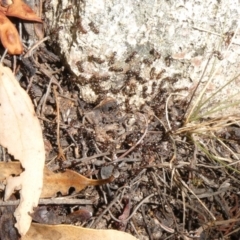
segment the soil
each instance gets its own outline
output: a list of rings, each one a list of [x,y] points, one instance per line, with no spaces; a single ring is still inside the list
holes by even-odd
[[[35,214],[34,220],[43,223],[67,223],[81,225],[85,227],[109,229],[113,228],[128,232],[140,239],[238,239],[240,235],[239,212],[239,184],[240,180],[238,159],[240,154],[239,147],[239,127],[238,122],[215,132],[215,138],[201,137],[198,142],[189,131],[178,131],[184,127],[189,100],[171,96],[177,92],[182,92],[173,88],[176,79],[164,79],[169,84],[161,84],[153,100],[145,103],[138,109],[134,108],[127,102],[120,106],[115,98],[105,96],[107,92],[102,92],[96,103],[90,104],[79,98],[80,89],[84,83],[78,81],[64,66],[57,54],[53,52],[50,46],[46,42],[33,51],[33,56],[17,60],[17,76],[23,88],[27,90],[33,102],[42,125],[46,149],[46,163],[51,170],[58,171],[63,171],[68,168],[90,178],[107,178],[113,175],[116,180],[103,186],[95,187],[89,187],[79,193],[75,193],[73,189],[69,189],[70,198],[90,200],[91,204],[81,206],[68,204],[50,205],[40,205]],[[214,159],[211,155],[216,155],[224,159],[231,159],[234,166]],[[10,211],[2,210],[0,224],[3,232],[5,220],[5,212],[13,211],[11,207]],[[47,212],[45,220],[37,218],[43,210]],[[4,64],[9,65],[12,61],[12,57],[7,56]],[[129,96],[135,92],[124,89]],[[226,148],[216,140],[221,139]],[[211,119],[202,119],[200,123]],[[60,120],[59,132],[57,124]],[[8,222],[13,225],[13,220]]]
[[[167,99],[171,93],[170,88],[161,88],[153,101],[145,104],[137,111],[132,111],[130,104],[125,111],[117,103],[116,99],[108,97],[102,97],[97,104],[92,105],[85,102],[79,98],[79,84],[63,67],[60,61],[56,61],[57,57],[49,49],[45,48],[45,63],[41,57],[44,51],[40,48],[34,55],[38,65],[32,64],[27,65],[20,61],[20,71],[25,73],[19,80],[24,89],[28,89],[42,124],[47,154],[46,163],[53,171],[63,171],[67,168],[74,170],[90,178],[107,178],[113,175],[116,179],[107,185],[98,187],[89,187],[80,193],[74,193],[74,189],[69,190],[73,198],[82,198],[91,200],[92,204],[87,206],[81,206],[87,209],[85,213],[91,212],[92,216],[84,218],[81,213],[76,220],[63,220],[61,216],[67,216],[72,210],[76,211],[80,206],[69,205],[48,206],[47,211],[53,214],[53,222],[81,223],[84,227],[99,228],[115,228],[131,233],[140,239],[238,239],[239,233],[238,217],[239,191],[239,175],[231,168],[227,168],[218,162],[213,160],[196,145],[189,134],[175,134],[184,124],[184,117],[186,109],[186,99],[170,99],[166,105]],[[238,155],[239,126],[235,125],[227,128],[221,133],[217,133],[226,144]],[[214,148],[221,156],[226,157],[230,154],[215,142]],[[58,134],[57,123],[60,118],[60,129]],[[54,93],[53,88],[57,88],[57,99]],[[168,106],[168,122],[166,116],[166,106]],[[33,82],[27,81],[34,76]],[[61,149],[64,155],[59,156]],[[57,112],[57,104],[59,108],[59,116]],[[238,163],[234,167],[238,170]],[[49,57],[54,56],[54,61]],[[60,144],[58,147],[58,136]]]

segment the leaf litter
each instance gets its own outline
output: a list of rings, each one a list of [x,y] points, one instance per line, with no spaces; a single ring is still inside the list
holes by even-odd
[[[43,171],[45,160],[45,152],[41,126],[39,121],[35,113],[33,105],[29,96],[20,85],[9,68],[1,65],[0,68],[0,125],[0,144],[9,150],[7,151],[22,163],[21,164],[24,170],[19,176],[15,177],[9,176],[6,180],[6,186],[4,199],[7,200],[15,190],[20,190],[20,203],[14,214],[17,220],[16,227],[21,235],[25,235],[29,228],[31,223],[31,218],[29,214],[33,211],[33,207],[36,207],[41,194],[43,181]]]
[[[204,111],[199,111],[201,117],[196,122],[192,121],[185,126],[187,99],[177,93],[182,91],[175,88],[174,83],[178,79],[168,78],[166,86],[162,84],[152,101],[146,103],[138,110],[131,108],[130,104],[126,102],[124,107],[118,104],[116,99],[107,97],[104,92],[96,102],[91,104],[83,101],[79,96],[79,88],[85,85],[84,80],[73,76],[66,70],[61,71],[61,65],[51,51],[50,47],[43,44],[34,53],[35,63],[28,59],[30,67],[36,68],[36,63],[39,71],[31,83],[27,83],[27,76],[20,79],[23,88],[28,89],[37,113],[41,120],[46,152],[46,165],[54,172],[57,180],[53,185],[51,196],[57,195],[58,199],[62,199],[62,204],[54,204],[39,206],[32,215],[38,215],[34,220],[42,224],[32,224],[29,233],[25,236],[28,240],[39,231],[38,239],[50,238],[55,233],[64,239],[73,238],[81,233],[92,239],[96,232],[98,240],[107,233],[86,228],[120,229],[130,233],[139,239],[174,239],[178,238],[187,239],[218,239],[222,237],[226,239],[234,239],[239,233],[239,216],[238,212],[239,200],[239,122],[236,117],[223,119],[211,117],[204,118]],[[58,188],[57,184],[64,175],[72,176],[73,172],[94,179],[116,176],[115,180],[97,188],[90,186],[84,189],[72,183]],[[83,225],[86,229],[80,228],[67,225],[43,225],[47,223],[56,224],[62,223],[73,213],[80,216],[81,207],[88,208],[87,212],[91,212],[92,217],[75,220],[67,220],[66,224]],[[74,204],[67,204],[67,199],[86,199],[92,203],[81,206]],[[30,72],[27,65],[23,64],[21,70],[30,78],[34,73]],[[2,158],[13,159],[10,152],[2,151]],[[96,79],[93,79],[92,87],[99,91],[96,86]],[[9,169],[3,178],[15,172]],[[21,170],[18,165],[15,169]],[[54,90],[53,86],[59,87]]]

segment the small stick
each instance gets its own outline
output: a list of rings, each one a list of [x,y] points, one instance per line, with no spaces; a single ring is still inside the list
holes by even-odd
[[[8,51],[8,49],[5,49],[5,50],[1,58],[0,63],[2,64],[5,57]]]
[[[179,96],[186,97],[184,95],[176,93],[171,93],[168,97],[166,103],[165,110],[166,120],[168,124],[168,128],[170,128],[167,130],[171,131],[172,129],[169,119],[168,114],[168,105],[169,101],[172,96]]]
[[[153,239],[150,228],[149,227],[147,223],[147,221],[145,213],[145,208],[143,204],[141,207],[142,217],[143,215],[143,220],[145,224],[146,229],[150,240],[154,240]]]
[[[118,158],[118,160],[123,158],[124,157],[136,148],[136,146],[140,144],[143,139],[146,135],[148,130],[148,123],[146,118],[144,114],[143,116],[144,118],[146,123],[146,127],[144,132],[142,136],[138,141],[136,144],[135,144],[127,151]]]
[[[97,224],[101,219],[106,212],[108,212],[108,211],[118,200],[121,194],[120,192],[117,196],[117,194],[118,192],[123,189],[123,193],[125,190],[125,188],[131,188],[127,186],[122,186],[124,187],[121,187],[118,189],[116,194],[115,194],[116,196],[103,212],[101,213],[93,223],[91,223],[89,227],[93,228],[96,227]]]
[[[44,38],[39,41],[32,46],[27,52],[24,56],[24,58],[30,57],[31,56],[34,49],[36,48],[45,41],[49,39],[49,36],[48,36]]]
[[[41,112],[41,116],[43,116],[43,114],[45,107],[47,98],[50,92],[50,88],[52,84],[53,78],[54,77],[51,77],[48,85],[47,90],[45,94],[44,99],[42,105]]]
[[[60,114],[59,105],[58,98],[58,94],[56,90],[56,86],[54,86],[53,89],[56,103],[57,113],[57,139],[58,151],[59,151],[58,155],[58,159],[60,159],[64,161],[66,160],[66,157],[65,157],[63,149],[61,148],[60,139]]]
[[[213,214],[209,211],[205,205],[197,196],[187,185],[184,181],[180,179],[180,181],[187,190],[190,191],[199,202],[210,215],[215,222],[216,219]]]
[[[39,202],[40,205],[44,205],[53,204],[57,205],[61,204],[78,205],[91,205],[93,204],[91,200],[81,199],[74,199],[60,198],[56,198],[54,199],[40,199]],[[5,201],[0,201],[0,206],[4,206],[19,205],[20,201],[21,200],[11,200],[13,201],[9,201],[3,202]]]
[[[130,220],[137,211],[142,205],[143,204],[147,201],[150,200],[148,199],[152,197],[156,194],[154,193],[151,194],[140,201],[140,202],[135,208],[131,214],[128,218],[124,219],[125,222],[126,220],[126,222]],[[118,219],[111,215],[111,213],[108,209],[108,211],[113,219],[118,222],[122,222],[122,221]]]

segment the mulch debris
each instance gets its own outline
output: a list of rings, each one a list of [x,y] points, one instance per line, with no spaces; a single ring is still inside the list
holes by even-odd
[[[112,183],[97,187],[90,187],[79,193],[75,193],[73,188],[68,190],[73,198],[82,198],[90,200],[91,204],[80,206],[65,203],[57,205],[42,205],[37,208],[33,216],[35,221],[47,224],[68,223],[81,225],[92,228],[113,228],[128,232],[140,239],[239,239],[240,234],[239,197],[239,190],[240,174],[234,170],[239,169],[239,163],[229,167],[215,161],[194,142],[189,134],[175,134],[176,130],[183,126],[187,100],[173,97],[168,98],[173,91],[171,87],[161,87],[151,102],[147,102],[137,110],[129,105],[124,107],[115,99],[103,93],[96,103],[90,104],[79,98],[79,84],[76,79],[62,64],[59,58],[46,43],[42,43],[28,58],[18,58],[17,62],[16,75],[23,88],[27,90],[33,102],[42,125],[46,150],[46,163],[53,171],[63,171],[67,168],[74,170],[90,178],[107,178],[112,175],[116,178]],[[219,144],[210,142],[206,137],[204,144],[209,146],[210,152],[216,152],[224,158],[235,159],[239,157],[239,126],[235,124],[224,129],[220,132],[216,133],[232,152],[225,149]],[[14,223],[10,212],[15,210],[11,208],[0,207],[0,219],[1,231]],[[11,66],[12,59],[8,56],[5,60],[5,64]],[[2,151],[0,156],[2,160]]]

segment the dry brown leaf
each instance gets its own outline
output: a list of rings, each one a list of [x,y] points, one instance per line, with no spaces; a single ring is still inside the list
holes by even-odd
[[[138,240],[135,237],[127,233],[115,230],[99,230],[84,228],[78,226],[66,225],[47,225],[32,223],[32,224],[28,232],[22,239],[23,240],[57,240],[55,239],[62,240],[80,240],[78,239],[85,240]]]
[[[18,162],[0,162],[0,181],[3,181],[9,177],[9,176],[14,175],[20,175],[22,172],[22,168],[20,163]]]
[[[67,169],[65,172],[61,173],[55,173],[46,168],[45,167],[44,174],[44,186],[42,191],[41,198],[47,198],[55,196],[57,192],[61,192],[63,195],[67,195],[70,187],[74,187],[76,192],[80,191],[86,187],[91,185],[94,186],[101,185],[112,181],[114,180],[113,176],[108,179],[102,179],[97,180],[89,179],[81,175],[74,171],[70,170]]]
[[[21,0],[14,0],[12,4],[8,7],[6,12],[6,16],[10,16],[19,18],[30,21],[42,22],[42,21],[34,12],[30,7]]]
[[[18,33],[15,27],[11,22],[6,16],[11,16],[19,18],[26,20],[38,22],[42,23],[42,20],[36,15],[32,9],[21,0],[14,0],[12,4],[12,1],[7,1],[1,2],[0,9],[0,35],[1,41],[3,45],[7,50],[8,48],[8,53],[13,54],[21,54],[23,51],[23,47]],[[40,34],[40,31],[38,31],[38,34]],[[41,29],[36,29],[39,30]]]
[[[61,192],[63,195],[67,195],[70,187],[74,187],[76,192],[78,192],[88,186],[95,186],[105,184],[110,182],[114,180],[114,178],[112,177],[105,179],[101,180],[101,179],[97,180],[89,179],[81,175],[74,171],[70,170],[67,169],[65,172],[61,173],[55,173],[51,171],[46,167],[44,169],[44,182],[42,191],[41,196],[41,198],[48,198],[53,197],[55,196],[57,192]],[[16,162],[11,162],[7,163],[1,162],[0,165],[0,180],[4,181],[3,180],[11,175],[17,175],[21,173],[21,168],[20,163]]]
[[[16,225],[15,225],[21,235],[23,235],[28,231],[32,219],[29,213],[33,212],[33,207],[36,207],[41,193],[43,181],[43,172],[45,157],[45,153],[41,127],[37,117],[34,111],[33,105],[28,95],[21,87],[10,69],[1,65],[0,66],[0,143],[3,147],[7,148],[9,153],[13,155],[16,159],[20,160],[22,166],[25,170],[17,177],[8,177],[5,192],[5,200],[9,198],[12,193],[16,190],[20,190],[20,203],[14,214],[17,221]]]
[[[7,17],[0,11],[0,38],[3,45],[8,51],[11,54],[21,54],[23,51],[23,47],[19,37],[19,35],[16,28],[15,27]]]

